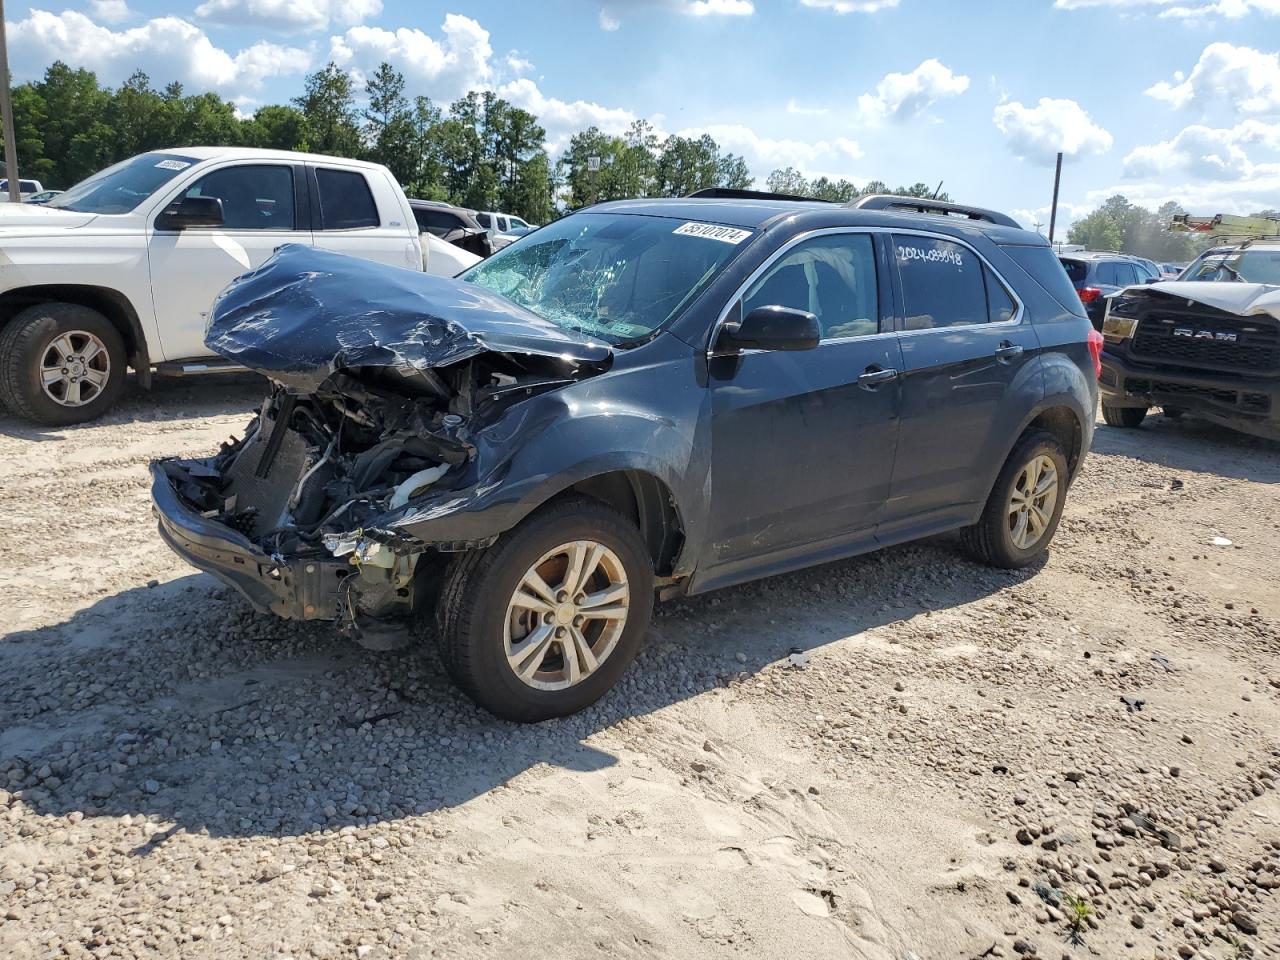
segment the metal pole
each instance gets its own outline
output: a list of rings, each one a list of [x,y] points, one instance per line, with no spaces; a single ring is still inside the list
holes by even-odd
[[[1055,238],[1056,219],[1059,196],[1059,192],[1063,158],[1063,152],[1058,152],[1056,160],[1056,164],[1050,222],[1048,239],[1051,245]]]
[[[10,92],[10,77],[8,63],[3,0],[0,0],[0,116],[2,120],[6,175],[8,183],[9,198],[13,202],[21,202],[20,184],[18,176],[16,136]]]

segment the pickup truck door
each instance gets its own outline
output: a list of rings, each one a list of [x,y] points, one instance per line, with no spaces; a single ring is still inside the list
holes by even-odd
[[[266,261],[281,244],[312,242],[304,166],[299,164],[254,162],[221,165],[178,191],[162,211],[187,196],[213,196],[222,200],[224,223],[221,227],[194,227],[181,230],[159,230],[154,219],[149,226],[148,252],[153,300],[163,355],[152,359],[174,360],[209,356],[203,337],[210,307],[216,296],[231,280]]]
[[[369,169],[350,169],[309,164],[314,242],[317,247],[392,265],[422,271],[423,263],[417,224],[401,205],[401,191],[384,171]]]

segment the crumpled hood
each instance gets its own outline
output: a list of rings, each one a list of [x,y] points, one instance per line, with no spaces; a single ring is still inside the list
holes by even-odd
[[[1223,281],[1167,281],[1136,288],[1144,293],[1166,295],[1176,299],[1183,299],[1207,305],[1220,310],[1244,316],[1266,315],[1280,321],[1280,286],[1247,282]]]
[[[2,202],[0,206],[0,236],[12,233],[31,233],[30,228],[53,229],[75,228],[85,226],[96,218],[97,214],[71,211],[52,208],[39,204]]]
[[[296,393],[312,393],[335,371],[359,367],[434,368],[448,365],[487,351],[559,357],[573,362],[600,363],[612,355],[607,343],[562,329],[504,298],[475,285],[296,244],[284,245],[260,267],[235,279],[218,297],[211,312],[204,342],[211,351],[280,382]]]

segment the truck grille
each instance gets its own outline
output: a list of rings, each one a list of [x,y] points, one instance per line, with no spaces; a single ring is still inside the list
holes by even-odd
[[[1255,414],[1268,414],[1271,409],[1271,398],[1269,394],[1225,389],[1218,389],[1164,381],[1130,378],[1126,383],[1126,394],[1133,396],[1159,397],[1162,401],[1168,398],[1198,399],[1239,408],[1241,412]]]
[[[1232,372],[1268,373],[1280,370],[1280,324],[1266,320],[1152,311],[1140,321],[1131,349],[1134,356],[1198,368],[1209,368]]]

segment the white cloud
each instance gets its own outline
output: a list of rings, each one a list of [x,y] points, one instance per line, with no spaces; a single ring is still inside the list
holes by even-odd
[[[52,61],[59,60],[95,71],[106,83],[119,83],[140,67],[157,79],[176,80],[200,90],[213,90],[230,97],[259,89],[267,78],[303,73],[312,63],[308,51],[261,41],[234,54],[215,46],[204,32],[189,22],[171,16],[153,19],[138,27],[118,31],[99,25],[77,11],[66,11],[58,15],[33,9],[27,19],[9,24],[9,42],[14,73],[19,80],[38,75]]]
[[[512,51],[505,57],[505,62],[508,69],[513,74],[518,76],[533,70],[534,64],[526,58],[520,56],[517,51]]]
[[[818,9],[826,9],[838,14],[861,13],[874,13],[884,9],[891,9],[898,6],[900,0],[800,0],[803,6]]]
[[[109,23],[119,23],[131,18],[134,14],[127,4],[125,0],[90,0],[90,9],[98,20]]]
[[[1280,54],[1263,52],[1247,47],[1238,47],[1226,42],[1216,42],[1207,46],[1189,75],[1178,72],[1174,74],[1173,82],[1161,81],[1145,91],[1150,96],[1179,108],[1193,106],[1202,108],[1223,104],[1242,114],[1267,114],[1280,112]]]
[[[1086,111],[1075,100],[1041,98],[1036,107],[1027,107],[1016,101],[999,104],[993,113],[993,121],[1006,138],[1009,147],[1017,155],[1037,164],[1053,164],[1057,152],[1062,151],[1069,160],[1086,155],[1106,153],[1113,145],[1112,135],[1094,122]]]
[[[406,77],[406,84],[411,94],[422,93],[439,100],[449,100],[469,90],[486,86],[493,74],[492,53],[488,32],[471,18],[452,13],[446,15],[442,28],[443,39],[437,40],[419,29],[402,27],[393,31],[371,26],[354,26],[341,35],[330,38],[330,58],[339,65],[362,75],[372,72],[383,61],[392,63]]]
[[[1257,168],[1245,151],[1244,146],[1259,145],[1265,149],[1280,150],[1280,123],[1269,124],[1251,118],[1231,128],[1212,128],[1201,125],[1188,126],[1171,139],[1156,144],[1137,147],[1124,158],[1125,177],[1142,178],[1166,177],[1171,173],[1183,173],[1202,180],[1215,181],[1251,178]]]
[[[793,98],[788,101],[786,107],[786,111],[791,114],[798,115],[809,115],[814,116],[829,114],[829,109],[825,107],[810,107],[801,105]]]
[[[862,158],[865,154],[865,152],[858,142],[844,137],[838,137],[835,141],[836,147],[851,158],[856,159]]]
[[[1055,0],[1055,7],[1068,10],[1094,8],[1128,9],[1141,13],[1157,12],[1161,18],[1192,19],[1238,19],[1255,12],[1267,15],[1280,15],[1280,0]]]
[[[874,93],[863,94],[858,98],[859,112],[864,119],[873,120],[887,117],[900,122],[917,116],[941,98],[961,95],[970,86],[969,77],[956,74],[936,59],[930,57],[909,73],[888,73],[876,86]]]
[[[615,31],[619,29],[623,20],[628,13],[645,8],[668,10],[694,17],[738,17],[751,16],[755,11],[753,0],[610,0],[599,7],[599,25],[605,31]]]
[[[547,132],[548,148],[553,156],[563,150],[572,134],[594,125],[606,134],[621,135],[639,117],[629,110],[603,106],[597,103],[581,100],[567,101],[545,95],[532,79],[518,78],[498,87],[496,93],[512,104],[533,113]]]
[[[195,13],[199,17],[221,25],[248,26],[284,32],[301,32],[327,29],[331,23],[347,26],[358,24],[382,11],[382,0],[207,0],[195,8]]]
[[[1276,197],[1280,195],[1280,164],[1256,164],[1248,178],[1227,181],[1181,180],[1166,178],[1138,183],[1126,182],[1088,191],[1085,197],[1094,208],[1108,197],[1120,193],[1133,202],[1153,210],[1165,202],[1175,201],[1191,212],[1206,215],[1223,213],[1243,215],[1276,207]]]

